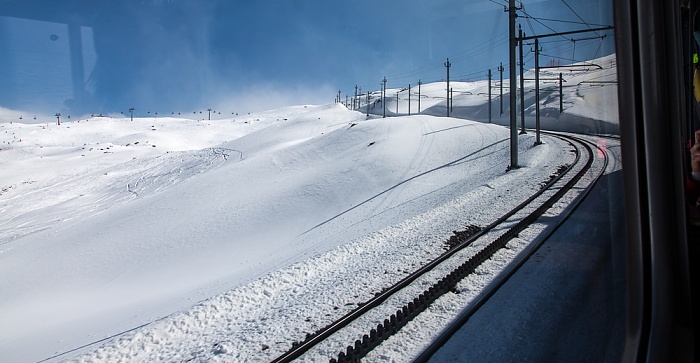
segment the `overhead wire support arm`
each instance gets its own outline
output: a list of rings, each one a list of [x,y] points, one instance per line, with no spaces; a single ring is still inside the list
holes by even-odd
[[[536,140],[535,145],[541,144],[540,137],[540,116],[539,93],[539,70],[540,72],[539,59],[540,51],[539,44],[539,40],[543,38],[590,32],[594,32],[614,29],[613,26],[586,29],[563,32],[556,32],[548,34],[515,37],[514,25],[515,19],[511,14],[511,27],[513,43],[521,42],[534,39],[535,45],[535,107],[536,115],[535,119],[536,129]],[[513,130],[516,126],[515,121],[516,117],[511,110],[511,140],[516,137]],[[511,44],[511,67],[515,64],[514,49],[513,44]],[[511,73],[511,87],[515,87],[515,82],[513,73]],[[511,149],[511,160],[517,160],[517,156]],[[511,148],[517,145],[517,141],[511,141]],[[514,107],[512,99],[511,101],[511,107]],[[513,167],[513,161],[511,161]]]
[[[612,30],[615,28],[612,26],[608,26],[604,27],[588,29],[571,31],[539,35],[528,36],[524,36],[521,40],[525,41],[530,40],[556,36],[561,36],[589,32],[593,32],[607,30]]]
[[[577,64],[569,65],[549,66],[541,66],[540,69],[545,69],[564,68],[586,68],[595,67],[599,69],[604,69],[603,67],[597,64],[593,63],[588,63],[586,64]],[[544,54],[540,53],[541,56],[550,56],[545,54]]]
[[[603,39],[607,37],[607,35],[605,34],[603,35],[590,37],[574,39],[572,37],[571,41],[583,41],[588,40]]]

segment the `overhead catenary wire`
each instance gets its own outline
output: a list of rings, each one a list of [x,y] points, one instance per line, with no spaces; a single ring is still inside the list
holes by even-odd
[[[545,24],[539,20],[535,17],[533,17],[527,13],[524,9],[519,9],[519,11],[520,11],[528,17],[528,22],[530,18],[531,19],[535,21],[553,33],[558,33],[557,31]],[[535,35],[535,32],[533,28],[533,35]],[[561,35],[563,37],[566,39],[567,39],[565,36]]]
[[[506,0],[501,0],[504,2],[500,3],[499,2],[492,0],[488,0],[491,2],[500,6],[508,6],[508,4]]]
[[[602,48],[603,41],[605,37],[606,36],[602,36],[598,48],[595,53],[593,57],[593,59],[597,58],[598,53],[599,53],[601,48]]]
[[[580,21],[534,17],[521,7],[516,9],[520,13],[521,23],[529,27],[532,35],[528,34],[530,39],[538,34],[537,29],[545,28],[553,33],[542,36],[550,36],[546,41],[539,42],[541,45],[552,44],[544,49],[550,54],[560,54],[556,56],[547,56],[552,58],[576,62],[583,61],[576,58],[577,48],[591,47],[594,43],[597,48],[586,48],[585,54],[591,54],[595,49],[594,58],[596,58],[600,53],[605,35],[592,38],[571,38],[556,31],[554,26],[546,23],[584,25],[590,30],[592,25],[599,25],[586,22],[569,4],[563,1],[567,7]],[[510,40],[508,32],[504,31],[457,53],[448,54],[453,67],[451,79],[455,81],[479,81],[489,69],[498,69],[498,64],[475,68],[471,67],[474,58],[480,55],[500,48]],[[445,68],[442,60],[437,60],[407,71],[394,74],[387,74],[386,88],[391,88],[395,92],[405,93],[408,84],[414,84],[419,77],[424,83],[439,82],[446,82],[445,76],[441,74]],[[526,68],[533,68],[534,56],[531,49],[526,48],[523,63]],[[502,6],[507,4],[509,0],[490,0],[490,2]],[[361,86],[365,89],[377,88],[376,83],[372,83]],[[504,71],[509,72],[511,67],[506,62]],[[562,56],[567,52],[571,52],[570,57]],[[462,67],[466,68],[467,72],[459,72]],[[371,96],[377,92],[370,92]],[[556,34],[556,38],[551,36]]]
[[[527,15],[522,15],[521,18],[537,20],[553,22],[582,25],[586,25],[590,28],[591,25],[596,26],[603,27],[608,25],[606,24],[598,24],[594,23],[582,22],[566,20],[557,19],[553,19],[538,17],[534,17]]]
[[[574,14],[577,18],[583,22],[589,29],[592,29],[590,24],[585,21],[568,3],[564,0],[561,0]],[[599,34],[597,32],[593,32],[597,35]]]
[[[470,48],[461,51],[450,57],[452,62],[459,62],[479,55],[491,50],[496,49],[500,46],[508,42],[507,32],[503,32],[495,36],[495,39],[489,39],[479,43]],[[436,61],[410,71],[394,74],[387,75],[387,78],[394,82],[406,83],[411,80],[428,72],[433,71],[437,72],[443,68],[442,61]]]
[[[599,42],[595,40],[588,40],[576,43],[572,46],[568,47],[555,47],[547,49],[548,52],[560,53],[561,54],[571,51],[577,48],[580,50],[581,49],[594,45]],[[571,57],[571,60],[578,62],[584,61],[575,57]]]
[[[519,17],[525,18],[527,23],[534,36],[536,32],[530,20],[531,19],[535,21],[542,26],[549,30],[554,34],[558,33],[554,29],[543,22],[544,21],[557,22],[561,23],[578,24],[585,25],[588,29],[592,29],[591,25],[601,26],[605,26],[607,25],[597,24],[591,23],[584,20],[565,0],[562,0],[562,3],[581,21],[579,22],[566,20],[537,17],[531,15],[523,8],[517,9],[522,13]],[[562,40],[566,40],[574,44],[574,55],[577,39],[570,39],[561,34]],[[599,37],[601,37],[598,31],[593,32]],[[602,47],[602,43],[600,46]]]

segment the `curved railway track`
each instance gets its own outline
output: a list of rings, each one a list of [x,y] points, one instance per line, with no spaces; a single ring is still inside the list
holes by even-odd
[[[520,204],[484,228],[467,230],[457,234],[461,240],[444,253],[421,267],[340,318],[311,334],[307,334],[305,341],[293,343],[288,351],[276,358],[272,362],[290,362],[301,357],[320,343],[389,300],[403,299],[404,304],[394,313],[352,342],[335,357],[329,358],[330,362],[354,362],[358,361],[424,311],[436,300],[454,290],[457,283],[474,272],[481,265],[534,223],[568,193],[578,193],[557,225],[561,224],[575,207],[585,196],[607,168],[608,158],[606,150],[593,142],[577,136],[546,132],[550,136],[565,140],[573,149],[576,155],[573,163],[562,169],[543,187]],[[425,361],[514,273],[557,227],[548,228],[530,243],[487,288],[459,315],[419,357],[418,361]],[[433,280],[429,287],[411,298],[399,294],[420,279],[424,286],[426,278]]]

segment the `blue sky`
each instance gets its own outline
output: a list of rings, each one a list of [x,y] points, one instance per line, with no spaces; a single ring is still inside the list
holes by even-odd
[[[356,84],[364,91],[379,89],[381,79],[386,75],[389,87],[404,87],[418,81],[429,82],[445,79],[444,61],[448,56],[452,64],[451,79],[485,79],[487,68],[495,72],[500,62],[507,62],[507,14],[502,10],[506,0],[431,0],[374,1],[360,0],[347,2],[316,0],[264,1],[133,0],[129,1],[47,0],[0,0],[0,79],[0,107],[47,113],[79,114],[116,113],[135,107],[140,115],[196,112],[210,107],[223,113],[246,112],[290,104],[313,103],[331,103],[339,89],[345,94],[352,93]],[[518,20],[528,35],[587,28],[579,18],[594,24],[612,24],[611,1],[556,0],[523,1],[525,13]],[[564,64],[570,59],[583,60],[613,52],[613,35],[609,31],[606,39],[590,39],[594,34],[552,38],[543,43],[543,62],[559,57]],[[533,67],[533,54],[526,49],[526,66]]]

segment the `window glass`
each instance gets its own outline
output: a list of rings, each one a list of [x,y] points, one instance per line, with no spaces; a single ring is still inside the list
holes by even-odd
[[[82,359],[270,361],[283,353],[455,247],[456,241],[488,226],[577,163],[573,149],[591,147],[593,170],[582,178],[586,184],[601,176],[588,192],[583,184],[553,207],[530,230],[522,232],[480,270],[458,284],[392,339],[366,354],[366,360],[410,361],[431,350],[432,360],[618,360],[622,353],[625,317],[625,244],[612,1],[526,0],[515,2],[515,61],[511,64],[508,1],[359,1],[342,3],[314,0],[287,2],[172,1],[88,2],[87,1],[4,1],[0,13],[0,287],[0,355],[11,361]],[[331,359],[384,320],[382,309],[361,328],[340,334],[308,353],[307,359]],[[419,280],[389,308],[389,315],[433,282]],[[481,298],[484,302],[463,325],[455,322]],[[560,139],[551,132],[575,133],[580,141]]]

